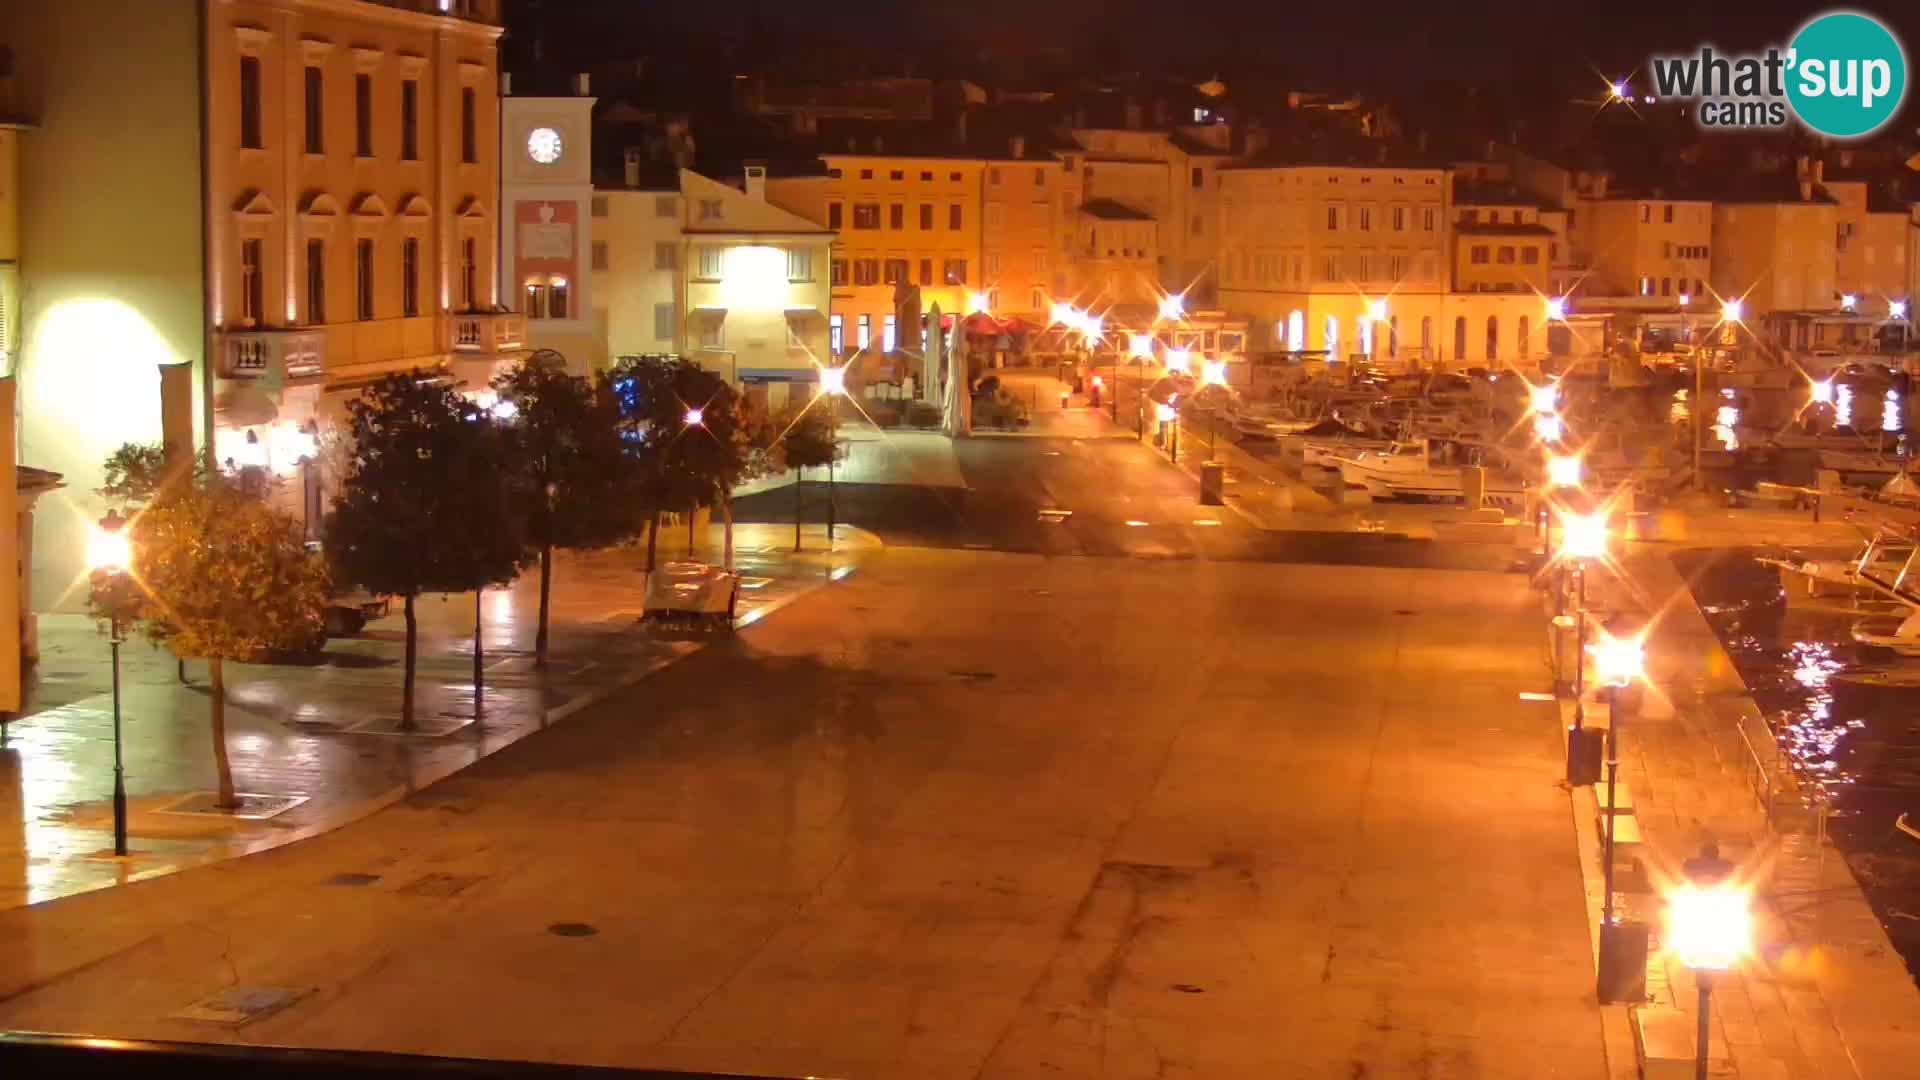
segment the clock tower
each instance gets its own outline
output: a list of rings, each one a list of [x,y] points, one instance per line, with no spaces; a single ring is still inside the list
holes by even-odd
[[[586,75],[576,77],[573,96],[512,96],[510,80],[502,97],[501,295],[527,316],[528,342],[533,349],[553,349],[566,356],[570,370],[583,374],[605,363],[604,333],[598,333],[591,292],[593,237],[591,154],[591,114],[595,99],[589,95]]]

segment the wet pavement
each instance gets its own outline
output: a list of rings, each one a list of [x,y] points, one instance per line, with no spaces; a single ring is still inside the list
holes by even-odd
[[[483,595],[483,692],[477,702],[472,678],[474,595],[421,597],[415,733],[398,730],[404,626],[398,606],[355,638],[331,640],[320,656],[300,664],[226,665],[228,746],[237,791],[252,796],[238,818],[209,808],[215,781],[205,663],[188,661],[188,685],[178,683],[173,656],[136,639],[121,647],[123,738],[132,856],[112,859],[112,724],[108,641],[84,616],[42,616],[41,658],[24,715],[10,724],[0,759],[0,909],[31,903],[288,843],[352,820],[449,775],[700,647],[712,634],[640,626],[644,598],[643,551],[629,548],[586,554],[556,553],[548,668],[532,667],[538,595],[537,574]],[[819,530],[808,530],[812,553],[793,556],[791,529],[741,527],[735,549],[744,584],[739,618],[747,624],[871,555],[873,541],[847,529],[831,555]],[[685,556],[685,532],[663,531],[661,559]]]
[[[0,1027],[797,1075],[969,1080],[1457,1076],[1509,1080],[1605,1077],[1552,705],[1526,696],[1545,687],[1536,600],[1522,575],[1180,560],[1072,558],[890,547],[849,578],[384,812],[314,840],[222,866],[0,915]],[[232,988],[293,987],[293,1006],[237,1028],[175,1018],[186,1005]]]

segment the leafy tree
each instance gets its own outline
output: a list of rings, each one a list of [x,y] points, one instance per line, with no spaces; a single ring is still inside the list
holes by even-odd
[[[206,659],[211,683],[211,724],[222,809],[238,805],[224,738],[224,661],[249,662],[292,648],[311,648],[322,639],[328,579],[322,559],[306,550],[301,524],[217,477],[209,483],[167,492],[129,521],[130,573],[95,572],[94,611],[103,617],[127,617],[129,600],[121,590],[132,584],[131,613],[147,636],[181,656]]]
[[[795,523],[795,552],[800,551],[802,546],[801,530],[803,513],[802,486],[805,467],[825,467],[838,459],[839,446],[833,418],[828,411],[832,401],[822,402],[809,402],[790,422],[782,439],[785,464],[795,471],[796,518]]]
[[[412,375],[392,375],[373,385],[349,409],[355,455],[328,525],[328,549],[338,578],[374,592],[402,596],[406,631],[401,727],[413,728],[417,643],[416,599],[421,592],[462,592],[510,582],[518,573],[525,553],[524,496],[518,490],[509,434],[488,415],[444,385],[423,383]]]
[[[619,400],[605,375],[596,384],[536,355],[497,378],[492,385],[500,400],[512,404],[516,457],[523,469],[528,543],[537,549],[540,571],[539,611],[535,647],[535,666],[544,666],[547,658],[552,554],[555,547],[578,550],[606,547],[635,537],[646,521],[639,462],[622,439]]]
[[[639,481],[649,519],[647,570],[655,566],[659,513],[723,505],[748,469],[751,449],[742,404],[724,379],[688,360],[635,359],[621,361],[610,374],[628,447],[639,463]]]

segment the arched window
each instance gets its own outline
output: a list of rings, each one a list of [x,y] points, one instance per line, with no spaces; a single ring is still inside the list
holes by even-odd
[[[1288,348],[1294,351],[1302,351],[1305,347],[1304,313],[1296,308],[1289,315],[1287,320]]]
[[[1453,353],[1455,361],[1464,361],[1467,356],[1467,321],[1463,316],[1456,318],[1454,332]]]
[[[1672,278],[1661,278],[1661,285],[1660,292],[1662,296],[1667,296],[1671,295]]]
[[[1323,346],[1329,360],[1340,360],[1339,343],[1339,321],[1337,316],[1330,314],[1325,317]]]
[[[1037,312],[1044,312],[1048,310],[1043,290],[1036,288],[1031,291],[1030,298],[1031,310]]]
[[[1490,315],[1487,320],[1485,358],[1488,362],[1497,361],[1499,340],[1498,331],[1498,319],[1496,315]]]
[[[1360,355],[1371,359],[1373,351],[1372,321],[1364,314],[1357,317],[1355,321],[1356,328],[1357,350]]]
[[[1431,316],[1423,316],[1421,321],[1420,340],[1420,348],[1422,356],[1431,359],[1433,346],[1432,339],[1433,321]]]
[[[1396,315],[1389,318],[1388,351],[1389,357],[1397,358],[1399,346],[1398,333],[1398,319]]]
[[[1529,319],[1525,316],[1521,316],[1518,321],[1516,342],[1517,346],[1516,357],[1524,362],[1530,354],[1529,349]]]

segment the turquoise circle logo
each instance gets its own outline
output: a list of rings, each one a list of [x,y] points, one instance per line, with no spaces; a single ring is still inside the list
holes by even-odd
[[[1868,135],[1885,124],[1899,110],[1906,89],[1904,52],[1899,41],[1880,21],[1856,12],[1834,12],[1817,17],[1805,25],[1790,43],[1787,96],[1796,114],[1810,128],[1828,136],[1844,138]]]

